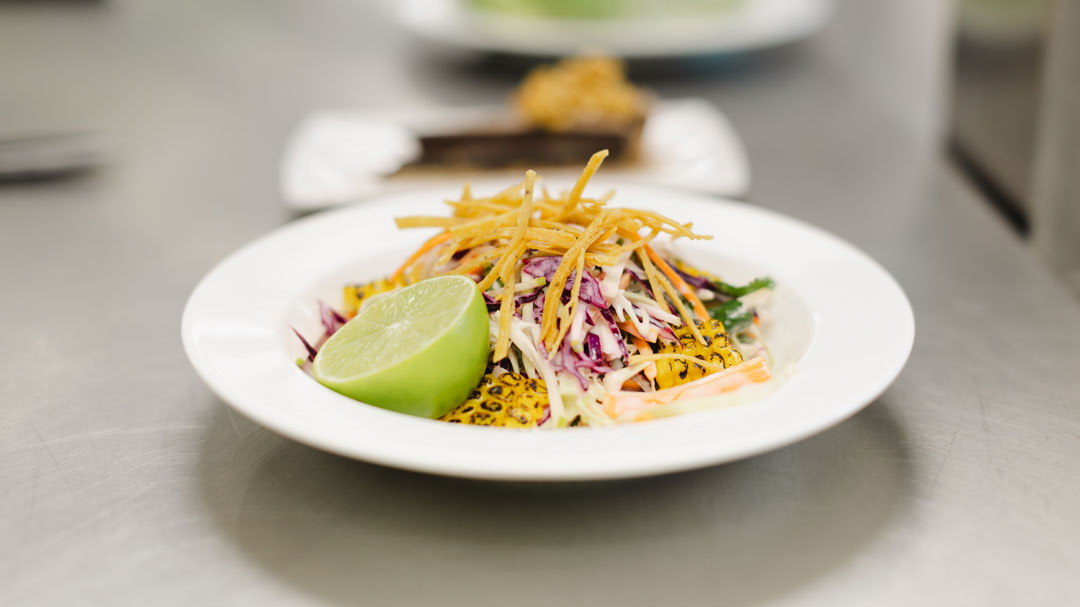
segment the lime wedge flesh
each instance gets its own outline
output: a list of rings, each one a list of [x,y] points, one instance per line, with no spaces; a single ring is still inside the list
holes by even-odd
[[[386,409],[429,418],[440,417],[466,400],[485,372],[489,350],[489,324],[485,302],[475,283],[465,276],[443,276],[425,280],[385,295],[368,303],[322,346],[313,363],[313,374],[318,382],[346,396]]]

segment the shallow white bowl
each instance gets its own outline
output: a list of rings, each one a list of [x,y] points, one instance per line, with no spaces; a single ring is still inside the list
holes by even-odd
[[[663,59],[754,51],[793,42],[812,35],[827,23],[832,13],[832,0],[748,0],[727,10],[678,15],[656,14],[604,19],[580,19],[517,14],[477,10],[458,0],[396,0],[386,3],[403,28],[419,38],[446,48],[525,55],[560,56],[597,50],[630,59]]]
[[[788,379],[761,400],[738,406],[624,426],[541,431],[462,426],[398,414],[346,398],[316,383],[294,364],[303,351],[289,327],[317,335],[317,299],[338,303],[342,284],[376,278],[393,270],[431,231],[397,231],[394,216],[445,213],[441,200],[456,196],[458,191],[442,189],[399,194],[313,216],[280,228],[235,252],[206,275],[189,299],[182,322],[183,345],[195,369],[218,396],[251,419],[296,440],[340,455],[400,468],[454,476],[506,480],[583,480],[637,477],[702,467],[743,458],[786,445],[835,425],[877,398],[896,377],[909,355],[914,335],[913,313],[903,291],[881,266],[846,242],[810,225],[760,208],[667,189],[636,186],[619,188],[612,205],[653,208],[679,220],[693,220],[697,232],[717,235],[713,240],[680,243],[679,252],[734,282],[767,273],[777,281],[769,341]]]

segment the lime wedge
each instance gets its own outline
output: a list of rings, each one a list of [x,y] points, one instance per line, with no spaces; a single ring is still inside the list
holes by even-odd
[[[489,350],[489,324],[485,302],[475,283],[465,276],[443,276],[425,280],[392,292],[370,302],[323,345],[313,363],[313,374],[318,382],[346,396],[393,411],[431,418],[440,417],[466,400],[485,372]]]

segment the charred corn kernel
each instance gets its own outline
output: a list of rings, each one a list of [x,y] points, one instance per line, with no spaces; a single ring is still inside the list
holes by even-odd
[[[490,373],[484,376],[480,384],[465,403],[440,418],[443,421],[466,424],[522,428],[537,426],[549,404],[546,386],[542,381],[519,374],[508,372],[495,377]]]
[[[346,316],[351,317],[355,315],[359,308],[363,300],[376,294],[387,292],[406,285],[407,283],[403,281],[398,281],[392,282],[386,279],[381,279],[363,284],[347,285],[344,289],[344,311]]]
[[[679,339],[677,343],[661,342],[657,353],[677,353],[691,356],[722,365],[726,368],[743,363],[741,354],[730,346],[729,337],[719,321],[710,320],[698,327],[706,342],[705,346],[699,343],[686,327],[678,327],[673,330]],[[701,378],[710,373],[705,369],[686,360],[656,360],[657,372],[656,382],[658,389],[665,389]]]

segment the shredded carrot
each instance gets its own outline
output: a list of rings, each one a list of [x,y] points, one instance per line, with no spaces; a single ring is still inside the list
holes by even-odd
[[[631,340],[641,353],[652,352],[651,348],[646,340],[639,336],[631,334]],[[652,362],[643,369],[646,376],[650,381],[654,381],[658,374],[658,370],[655,362]],[[627,323],[632,326],[632,323]]]
[[[617,322],[617,326],[622,330],[627,333],[633,338],[641,339],[647,343],[652,343],[656,342],[656,337],[654,336],[651,342],[650,342],[646,336],[642,336],[635,324],[628,320],[626,321]]]
[[[652,351],[648,341],[642,337],[632,323],[626,323],[629,327],[633,328],[633,332],[630,333],[632,343],[637,347],[640,352],[645,353],[651,353]]]
[[[450,232],[445,231],[436,235],[428,240],[401,265],[389,278],[389,282],[394,282],[399,280],[407,269],[418,260],[426,253],[439,245],[449,240],[451,236]]]
[[[759,357],[730,368],[707,375],[697,380],[662,390],[650,392],[618,392],[605,396],[604,411],[614,418],[628,412],[638,411],[680,400],[688,400],[704,398],[732,391],[751,383],[763,383],[772,377],[764,359]]]
[[[676,271],[651,248],[648,244],[644,244],[643,247],[649,257],[663,273],[667,276],[682,295],[690,302],[699,321],[704,322],[709,318],[707,310],[694,291]]]

